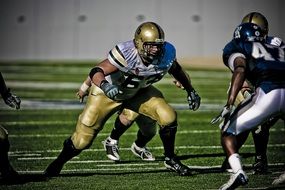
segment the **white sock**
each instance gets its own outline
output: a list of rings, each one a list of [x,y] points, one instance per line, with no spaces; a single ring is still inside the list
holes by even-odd
[[[235,153],[236,154],[232,154],[228,159],[228,161],[233,171],[233,173],[236,173],[240,170],[242,170],[242,167],[239,154]]]

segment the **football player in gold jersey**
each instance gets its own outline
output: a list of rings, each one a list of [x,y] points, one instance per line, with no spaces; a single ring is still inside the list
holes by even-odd
[[[114,127],[111,132],[109,137],[106,138],[102,143],[106,151],[107,157],[111,160],[116,161],[120,161],[119,146],[119,139],[128,128],[135,122],[136,122],[139,128],[137,135],[137,139],[133,143],[131,147],[131,151],[132,151],[134,155],[140,158],[145,161],[154,161],[155,158],[150,151],[145,145],[155,136],[156,132],[156,122],[152,119],[143,115],[136,116],[135,112],[128,109],[124,109],[119,111],[114,123]],[[78,90],[77,95],[81,102],[83,103],[84,97],[88,95],[88,91],[92,84],[90,77],[88,76],[82,84]]]
[[[137,29],[133,40],[117,44],[108,54],[108,58],[104,60],[91,70],[89,76],[95,84],[90,91],[84,110],[79,116],[75,131],[70,138],[66,139],[62,150],[58,157],[49,165],[45,171],[46,176],[57,176],[66,162],[78,154],[83,150],[89,148],[99,132],[101,131],[107,119],[113,114],[119,110],[127,109],[132,110],[136,117],[141,114],[150,118],[156,121],[160,128],[159,133],[163,144],[165,159],[164,163],[167,168],[176,172],[180,175],[187,175],[191,174],[190,169],[181,163],[175,154],[175,139],[177,128],[177,115],[175,111],[165,100],[161,92],[156,88],[152,84],[160,80],[167,73],[171,74],[174,78],[182,84],[187,93],[187,100],[189,105],[189,109],[196,110],[199,108],[201,99],[192,86],[190,81],[176,59],[176,51],[174,46],[170,43],[164,40],[164,32],[159,25],[153,22],[144,22]]]

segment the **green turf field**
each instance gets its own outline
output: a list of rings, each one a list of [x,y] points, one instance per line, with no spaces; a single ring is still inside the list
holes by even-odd
[[[37,63],[22,62],[24,63],[0,63],[0,70],[6,80],[7,85],[22,99],[22,110],[12,110],[0,101],[0,123],[8,129],[11,147],[9,154],[12,165],[23,177],[21,184],[0,185],[0,189],[19,189],[24,190],[37,189],[80,189],[84,190],[105,189],[170,189],[217,189],[229,179],[229,174],[220,171],[220,166],[224,159],[223,151],[220,145],[220,137],[219,128],[209,124],[211,118],[217,115],[225,102],[227,90],[231,74],[226,70],[219,70],[191,69],[187,70],[192,78],[192,82],[202,98],[201,108],[195,112],[186,109],[186,93],[173,85],[171,77],[167,77],[155,85],[164,93],[167,101],[177,108],[179,126],[176,138],[176,151],[182,162],[194,170],[194,176],[182,177],[178,176],[173,172],[166,170],[163,164],[163,147],[158,135],[147,145],[156,158],[155,162],[145,162],[134,156],[129,149],[136,137],[137,126],[133,125],[120,139],[120,155],[123,162],[117,163],[109,161],[101,143],[109,134],[112,128],[115,117],[110,118],[105,127],[96,139],[91,147],[67,163],[63,169],[60,177],[45,179],[42,174],[47,165],[59,154],[64,140],[72,134],[83,105],[79,103],[75,95],[81,83],[86,77],[90,69],[94,64],[90,62],[74,63],[47,62]],[[251,135],[241,150],[242,159],[249,178],[249,184],[243,189],[270,189],[272,180],[281,174],[285,167],[285,150],[284,125],[280,120],[271,130],[270,140],[268,150],[269,168],[271,173],[267,175],[253,175],[251,164],[254,162],[254,148]]]

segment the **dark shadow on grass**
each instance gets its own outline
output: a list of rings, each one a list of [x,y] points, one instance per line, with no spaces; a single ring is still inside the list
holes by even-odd
[[[200,154],[186,155],[182,155],[177,157],[181,160],[185,160],[193,158],[205,158],[220,157],[224,157],[225,159],[225,154],[223,153],[215,153],[211,154]],[[244,158],[254,157],[256,155],[253,153],[240,153],[240,156]]]
[[[112,176],[117,175],[122,175],[137,174],[141,175],[142,174],[149,174],[162,173],[166,173],[170,172],[169,170],[165,169],[158,169],[156,170],[147,170],[129,171],[111,172],[87,172],[89,173],[84,172],[68,173],[61,174],[57,177],[73,177],[84,176],[86,177],[95,175],[99,175],[103,176],[108,175]],[[171,172],[175,175],[177,173]]]
[[[16,185],[25,184],[31,182],[40,182],[47,181],[47,178],[42,174],[19,174],[19,177],[11,179],[6,179],[0,178],[0,186],[4,186],[5,185],[7,186],[12,185]]]

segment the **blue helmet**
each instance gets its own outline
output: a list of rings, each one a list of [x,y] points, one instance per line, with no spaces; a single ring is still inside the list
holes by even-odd
[[[233,36],[233,38],[239,41],[245,41],[256,42],[260,42],[264,40],[265,38],[265,34],[261,28],[256,24],[252,23],[243,23],[239,25],[238,25],[235,30]]]

